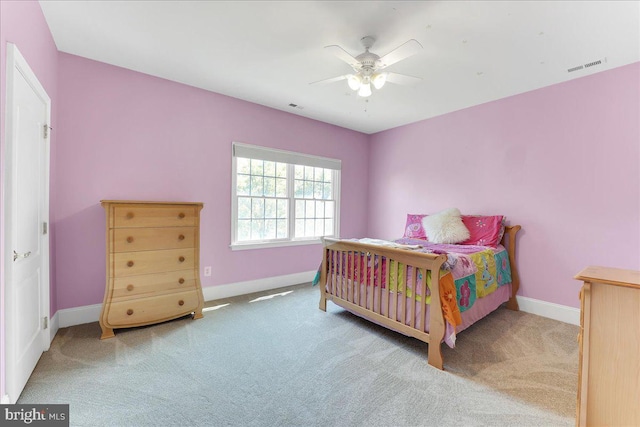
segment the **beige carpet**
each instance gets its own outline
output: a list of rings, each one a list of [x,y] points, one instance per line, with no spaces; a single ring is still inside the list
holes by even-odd
[[[61,329],[36,368],[18,403],[69,403],[71,425],[76,426],[482,426],[571,426],[575,424],[578,349],[576,339],[579,327],[520,312],[500,309],[459,335],[456,349],[443,346],[446,373],[435,369],[426,364],[427,345],[374,325],[346,312],[329,302],[327,314],[318,309],[318,289],[307,284],[262,294],[273,297],[254,295],[213,302],[200,321],[187,318],[148,327],[116,331],[116,338],[100,341],[98,323]]]

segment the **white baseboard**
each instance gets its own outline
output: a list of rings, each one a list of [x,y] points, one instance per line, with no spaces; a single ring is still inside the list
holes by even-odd
[[[215,300],[275,289],[294,285],[309,282],[314,278],[316,271],[305,272],[229,284],[207,287],[203,288],[203,294],[205,301]],[[527,312],[571,324],[579,325],[580,309],[525,297],[517,296],[518,303],[521,311]],[[51,328],[52,339],[58,329],[66,327],[98,321],[102,304],[91,305],[60,310],[52,317]]]
[[[219,299],[226,298],[258,292],[265,291],[312,281],[316,273],[316,270],[305,272],[248,281],[203,288],[203,296],[205,301],[209,301]],[[84,306],[67,309],[58,310],[52,319],[52,327],[55,322],[55,333],[53,327],[51,328],[52,334],[52,340],[59,327],[60,328],[99,321],[102,304],[93,304],[95,305]]]
[[[229,284],[214,286],[203,288],[204,301],[209,301],[243,295],[295,285],[312,281],[317,271],[316,270],[287,275]]]
[[[52,342],[56,334],[59,329],[59,311],[55,313],[53,317],[52,316],[49,323],[50,337],[50,343]]]
[[[11,402],[9,397],[6,393],[5,395],[3,395],[0,401],[0,404],[10,404]]]
[[[526,297],[516,296],[520,310],[529,313],[576,325],[580,325],[580,309],[543,301]]]
[[[61,328],[98,321],[101,312],[102,304],[93,304],[95,305],[84,306],[67,309],[57,310],[59,311],[55,314],[59,316],[59,327]]]

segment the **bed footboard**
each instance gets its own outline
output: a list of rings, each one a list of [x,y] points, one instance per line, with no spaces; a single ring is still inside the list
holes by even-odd
[[[320,296],[319,308],[325,312],[328,300],[352,312],[388,328],[418,339],[428,344],[428,364],[443,370],[441,346],[445,332],[445,320],[442,301],[440,297],[440,273],[442,265],[447,259],[446,255],[440,255],[353,241],[325,238],[320,276]],[[511,296],[505,306],[512,310],[519,310],[516,296],[520,284],[516,261],[516,235],[522,226],[505,226],[505,233],[501,243],[507,250],[511,271]],[[423,296],[430,295],[430,302]]]
[[[519,306],[516,297],[517,291],[518,293],[520,283],[519,276],[515,260],[516,256],[516,234],[521,229],[521,225],[515,225],[513,226],[506,226],[504,235],[501,243],[507,250],[511,269],[512,289],[511,297],[506,304],[506,308],[516,311],[519,311]]]
[[[325,243],[320,282],[321,296],[319,306],[325,312],[327,300],[386,327],[428,343],[428,364],[443,370],[443,361],[440,347],[445,331],[445,324],[440,297],[440,270],[447,256],[408,251],[409,250],[326,238]],[[430,304],[426,302],[427,289],[429,278]]]

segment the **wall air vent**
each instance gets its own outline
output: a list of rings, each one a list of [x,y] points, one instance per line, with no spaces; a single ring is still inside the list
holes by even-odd
[[[592,62],[581,65],[574,67],[570,68],[566,71],[571,72],[572,72],[586,68],[602,64],[602,60],[598,60],[593,62]],[[606,63],[606,59],[605,57],[605,61]]]

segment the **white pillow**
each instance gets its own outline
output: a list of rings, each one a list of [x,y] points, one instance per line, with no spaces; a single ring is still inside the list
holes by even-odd
[[[459,210],[455,208],[451,208],[432,215],[425,216],[422,221],[426,236],[430,242],[437,243],[445,243],[449,244],[462,242],[470,238],[470,233],[462,221],[461,214]]]

